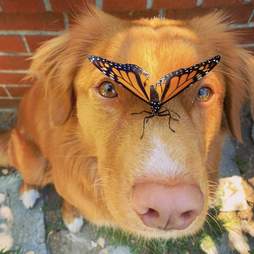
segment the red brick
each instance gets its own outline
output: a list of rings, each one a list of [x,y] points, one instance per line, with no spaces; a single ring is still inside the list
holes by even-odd
[[[0,51],[11,52],[26,52],[26,50],[24,46],[24,44],[20,36],[0,36]]]
[[[41,12],[45,11],[44,5],[42,0],[0,0],[0,5],[2,8],[4,12],[20,12],[22,9],[22,12]]]
[[[52,36],[26,36],[26,39],[28,43],[30,50],[33,52],[44,42],[54,37]]]
[[[253,55],[254,53],[254,46],[252,47],[246,47],[247,50],[252,52]],[[244,48],[244,45],[243,46]]]
[[[8,97],[8,95],[3,87],[0,87],[0,96],[2,97],[6,97],[4,96]]]
[[[64,29],[64,21],[63,16],[62,14],[50,13],[36,13],[38,14],[28,13],[24,14],[20,13],[16,14],[12,13],[8,14],[4,13],[0,13],[0,30],[37,30],[56,31]]]
[[[23,70],[28,69],[29,65],[29,61],[28,61],[27,57],[19,56],[0,56],[0,69],[3,70]]]
[[[250,29],[243,29],[235,30],[239,32],[240,43],[243,44],[248,44],[253,43],[254,45],[254,28]]]
[[[196,7],[196,0],[154,0],[153,7],[154,9],[167,8],[180,8],[182,9],[187,8],[191,8]]]
[[[125,19],[132,19],[145,18],[149,18],[154,17],[159,15],[159,11],[157,10],[142,10],[138,11],[133,11],[117,12],[115,11],[111,12],[107,12],[109,13],[120,18]]]
[[[16,74],[12,73],[14,74],[8,73],[0,73],[0,84],[26,84],[29,82],[25,80],[24,81],[25,75],[26,74]]]
[[[238,8],[233,7],[231,8],[222,8],[218,9],[212,8],[203,8],[183,9],[174,9],[166,10],[166,16],[167,18],[178,19],[188,19],[199,16],[202,16],[206,14],[211,13],[217,10],[223,10],[228,17],[229,17],[228,20],[233,22],[240,23],[245,23],[248,21],[250,14],[251,16],[252,9],[246,6],[242,6]]]
[[[13,98],[14,97],[22,97],[30,88],[31,87],[26,87],[28,86],[24,87],[20,86],[14,87],[10,86],[6,86],[6,87]]]
[[[254,9],[254,7],[252,8],[248,7],[250,6],[245,6],[241,5],[243,6],[228,8],[222,8],[223,11],[230,16],[230,20],[237,23],[247,23],[251,14]]]
[[[193,9],[174,9],[166,10],[166,17],[170,19],[190,19],[194,17],[201,16],[202,16],[212,11],[210,10],[212,9],[207,9],[195,8]]]
[[[20,102],[20,99],[0,99],[0,108],[17,108]]]
[[[103,1],[103,9],[107,11],[107,10],[112,11],[118,11],[120,12],[128,10],[141,10],[146,8],[146,0],[141,0],[127,1],[129,2],[118,0],[105,0],[107,1]]]
[[[51,0],[51,4],[53,11],[61,12],[66,11],[73,13],[80,12],[78,11],[82,10],[86,9],[86,5],[84,0],[71,0],[73,1],[67,0]],[[95,5],[95,0],[88,0],[87,2],[91,3],[91,4]]]
[[[229,7],[235,5],[242,5],[243,3],[243,1],[239,0],[222,0],[224,1],[220,0],[205,0],[202,6],[207,7],[218,7],[225,6]]]

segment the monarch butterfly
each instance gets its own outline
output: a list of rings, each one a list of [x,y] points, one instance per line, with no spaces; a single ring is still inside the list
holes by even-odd
[[[146,113],[149,115],[144,118],[143,125],[143,131],[141,139],[143,136],[145,125],[149,119],[155,116],[169,116],[169,128],[174,131],[170,126],[170,119],[177,120],[181,117],[177,113],[173,112],[176,117],[174,117],[168,109],[162,110],[163,105],[172,99],[194,83],[202,78],[218,64],[220,60],[220,56],[218,55],[211,58],[198,64],[196,64],[188,68],[182,68],[167,74],[161,78],[154,84],[148,84],[149,74],[140,67],[134,64],[122,64],[113,62],[98,56],[91,55],[88,58],[103,74],[121,85],[150,106],[151,111],[147,111],[145,110],[141,112],[132,114]]]

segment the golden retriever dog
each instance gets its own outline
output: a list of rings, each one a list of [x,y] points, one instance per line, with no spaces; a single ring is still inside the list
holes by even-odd
[[[9,165],[16,167],[24,179],[19,194],[26,208],[32,208],[39,196],[38,190],[48,184],[52,183],[64,201],[62,209],[63,220],[71,232],[79,232],[84,218],[95,224],[113,226],[146,238],[175,238],[193,234],[200,230],[206,218],[218,178],[218,167],[224,135],[228,131],[237,139],[241,141],[240,110],[248,94],[253,94],[254,82],[252,56],[245,50],[239,47],[238,33],[230,31],[222,13],[214,13],[189,20],[174,20],[157,18],[133,20],[122,20],[97,10],[92,10],[85,13],[62,35],[43,44],[34,55],[30,71],[30,75],[34,85],[21,101],[16,127],[11,131],[8,146]],[[91,55],[100,56],[118,63],[136,64],[150,73],[150,82],[154,83],[162,76],[177,69],[189,67],[216,55],[221,55],[221,62],[205,77],[168,102],[166,107],[180,116],[179,121],[170,121],[175,133],[168,128],[168,117],[154,117],[146,125],[144,137],[140,139],[144,115],[131,113],[147,110],[148,105],[117,83],[106,77],[87,59]]]

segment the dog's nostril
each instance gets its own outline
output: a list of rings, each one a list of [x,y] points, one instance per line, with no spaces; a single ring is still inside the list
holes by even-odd
[[[194,217],[195,212],[193,210],[189,210],[189,211],[184,212],[181,214],[181,218],[185,220],[187,220],[193,217]]]
[[[151,208],[149,208],[145,215],[149,216],[151,218],[158,218],[159,216],[159,215],[158,211],[155,210]]]

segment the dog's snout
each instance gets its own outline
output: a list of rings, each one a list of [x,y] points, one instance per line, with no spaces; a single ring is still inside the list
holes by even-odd
[[[145,225],[153,228],[157,228],[165,230],[182,230],[188,227],[202,211],[204,201],[203,199],[203,195],[198,186],[191,184],[179,184],[172,186],[165,185],[160,183],[150,182],[145,182],[141,183],[137,183],[134,187],[133,192],[133,208]]]

